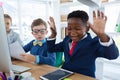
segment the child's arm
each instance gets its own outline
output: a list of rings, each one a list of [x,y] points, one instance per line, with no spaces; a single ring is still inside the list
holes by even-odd
[[[105,32],[105,27],[107,19],[107,18],[104,14],[104,13],[98,10],[96,15],[95,11],[93,11],[93,18],[94,24],[93,25],[89,23],[89,27],[93,30],[94,34],[95,32],[99,38],[100,38],[101,42],[107,42],[111,39],[109,37]]]
[[[46,56],[39,55],[39,63],[36,64],[46,64],[54,66],[56,61],[56,53],[54,52],[48,52],[47,51]]]
[[[34,55],[30,54],[28,54],[22,53],[21,55],[23,59],[25,59],[26,62],[33,62],[33,64],[36,60],[36,57]]]
[[[55,38],[57,34],[56,30],[56,26],[54,20],[54,18],[53,17],[49,17],[49,21],[48,22],[50,26],[51,32],[51,36],[48,38]]]

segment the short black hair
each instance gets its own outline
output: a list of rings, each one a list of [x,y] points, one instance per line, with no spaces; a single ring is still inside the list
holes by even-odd
[[[88,14],[84,11],[82,10],[78,10],[74,11],[68,14],[67,19],[67,20],[71,18],[80,18],[83,22],[84,23],[86,24],[89,18]]]

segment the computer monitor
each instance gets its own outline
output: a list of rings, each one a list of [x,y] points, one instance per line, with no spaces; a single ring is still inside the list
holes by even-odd
[[[12,66],[11,59],[9,49],[7,38],[6,30],[4,20],[4,11],[3,13],[2,5],[0,5],[0,72],[9,72],[10,74],[11,64]]]

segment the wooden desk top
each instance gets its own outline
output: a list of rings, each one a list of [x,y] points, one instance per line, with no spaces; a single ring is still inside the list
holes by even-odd
[[[57,68],[52,66],[46,65],[38,65],[34,64],[21,61],[16,60],[11,62],[14,64],[19,65],[20,65],[32,68],[27,72],[31,72],[33,77],[37,80],[42,80],[38,77],[41,76],[47,73],[57,69]],[[96,80],[96,79],[83,75],[76,73],[68,77],[69,78],[72,80]]]

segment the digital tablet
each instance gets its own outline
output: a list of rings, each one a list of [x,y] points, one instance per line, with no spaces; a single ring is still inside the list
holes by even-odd
[[[43,80],[61,80],[73,74],[73,72],[63,69],[57,69],[57,70],[50,72],[42,76],[39,77]]]

